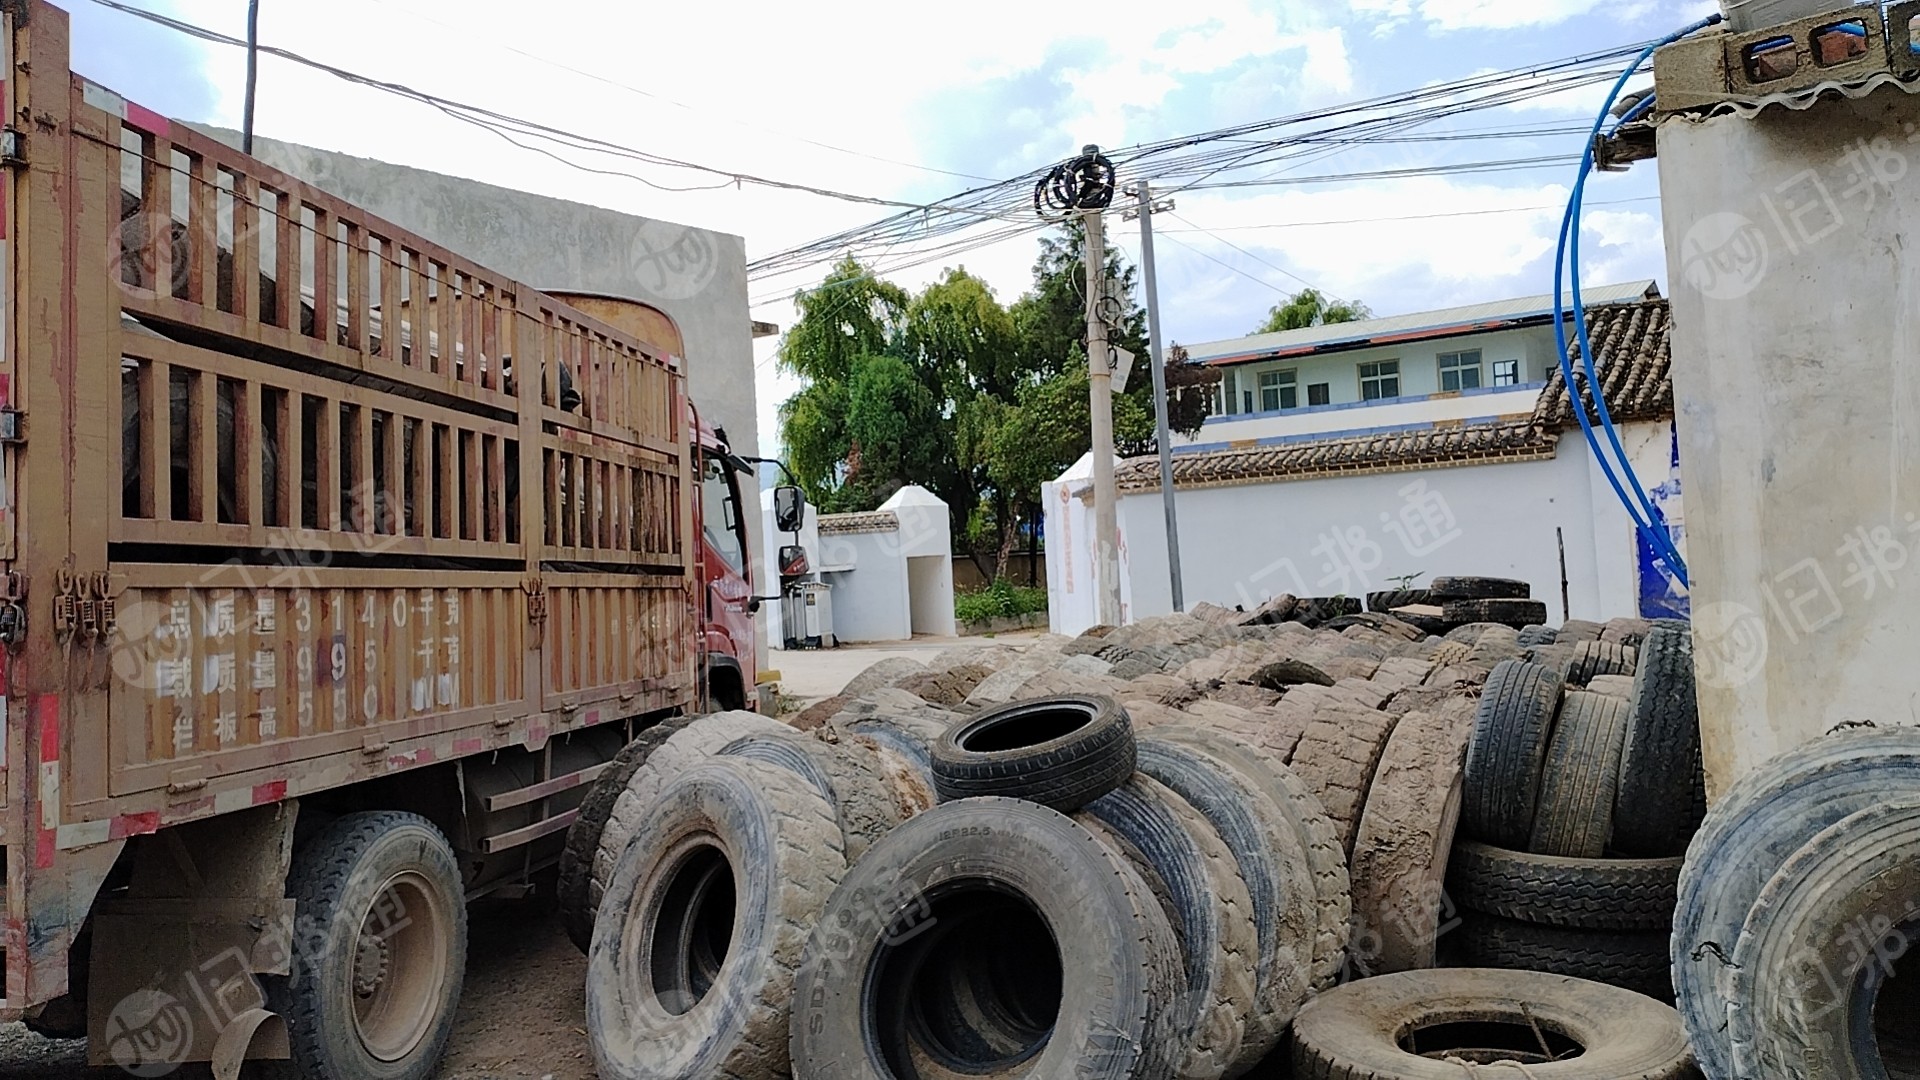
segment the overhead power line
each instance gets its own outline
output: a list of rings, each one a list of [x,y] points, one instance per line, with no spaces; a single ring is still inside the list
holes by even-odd
[[[637,87],[503,42],[488,40],[488,44],[510,53],[615,89],[692,113],[717,117],[748,130],[755,130],[836,153],[880,163],[968,180],[987,181],[991,178],[888,157],[850,148],[756,124],[684,102],[660,92]],[[466,27],[442,20],[391,0],[372,0],[372,2],[403,12],[430,24],[463,33]]]
[[[260,45],[258,52],[324,73],[353,84],[365,86],[432,106],[453,118],[487,129],[525,149],[536,149],[512,137],[516,134],[550,141],[565,147],[615,156],[665,168],[687,170],[723,178],[724,184],[689,187],[664,185],[633,173],[597,169],[563,158],[547,149],[536,150],[577,168],[631,178],[660,190],[682,192],[745,184],[810,194],[856,203],[917,211],[934,209],[928,204],[854,193],[678,159],[435,95],[403,84],[374,78],[303,56],[283,47]],[[245,49],[246,41],[116,0],[91,0],[95,3],[212,43]]]

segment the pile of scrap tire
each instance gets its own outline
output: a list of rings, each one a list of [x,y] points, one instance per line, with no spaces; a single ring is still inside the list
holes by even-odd
[[[1575,642],[1565,642],[1568,629],[1495,668],[1482,691],[1467,759],[1462,825],[1449,872],[1450,898],[1461,907],[1459,931],[1449,939],[1463,961],[1478,966],[1545,971],[1602,982],[1672,1000],[1667,955],[1683,853],[1705,809],[1689,627],[1682,622],[1659,622],[1640,630],[1620,625],[1617,640],[1607,640],[1606,627],[1574,628]]]
[[[1087,1076],[1215,1079],[1292,1064],[1301,1076],[1427,1077],[1435,1062],[1554,1064],[1561,1076],[1677,1078],[1693,1067],[1673,1009],[1637,994],[1564,976],[1436,969],[1452,950],[1445,884],[1471,794],[1468,761],[1489,679],[1536,652],[1516,625],[1475,621],[1434,636],[1393,615],[1284,598],[1251,613],[1214,607],[1012,648],[953,650],[927,661],[883,660],[790,725],[732,712],[650,728],[605,772],[580,811],[562,867],[562,916],[589,956],[588,1027],[601,1076],[629,1080],[705,1075],[745,1078]]]
[[[1689,849],[1679,883],[1680,914],[1671,938],[1672,975],[1687,1030],[1709,1080],[1785,1076],[1807,1080],[1920,1075],[1920,977],[1908,952],[1920,935],[1920,732],[1910,727],[1881,729],[1844,724],[1821,738],[1785,753],[1738,780],[1718,798]]]

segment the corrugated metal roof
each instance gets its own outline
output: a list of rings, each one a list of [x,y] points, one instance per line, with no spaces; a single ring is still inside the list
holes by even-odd
[[[1188,355],[1196,362],[1219,364],[1250,362],[1277,355],[1297,355],[1336,347],[1351,348],[1373,343],[1388,344],[1450,334],[1497,330],[1517,321],[1551,318],[1554,298],[1546,294],[1465,306],[1320,326],[1187,346]],[[1634,302],[1659,295],[1652,279],[1627,283],[1583,288],[1583,300],[1589,307],[1602,304]]]
[[[1849,81],[1828,80],[1811,86],[1754,98],[1730,97],[1699,112],[1671,114],[1661,122],[1690,121],[1724,115],[1735,115],[1749,119],[1772,107],[1779,107],[1794,111],[1805,111],[1824,98],[1864,99],[1884,88],[1910,94],[1920,93],[1920,86],[1906,81],[1894,73],[1878,72],[1861,79]]]

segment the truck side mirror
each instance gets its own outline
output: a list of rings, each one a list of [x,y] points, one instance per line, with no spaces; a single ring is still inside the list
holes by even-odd
[[[775,523],[778,531],[790,533],[799,532],[804,522],[805,498],[800,488],[789,484],[774,488],[773,500]]]

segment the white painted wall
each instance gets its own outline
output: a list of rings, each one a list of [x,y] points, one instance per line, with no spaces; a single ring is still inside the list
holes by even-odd
[[[848,566],[852,569],[823,571],[819,579],[833,587],[832,601],[835,637],[842,642],[905,640],[913,635],[907,560],[899,554],[896,534],[889,532],[831,534],[821,537],[827,566]]]
[[[1710,789],[1718,793],[1768,757],[1817,737],[1839,723],[1920,724],[1920,622],[1913,583],[1920,577],[1920,457],[1910,432],[1920,414],[1920,334],[1913,297],[1920,288],[1920,265],[1904,239],[1920,231],[1920,195],[1913,184],[1913,144],[1899,133],[1920,129],[1920,99],[1888,86],[1858,100],[1824,99],[1802,113],[1776,107],[1752,119],[1736,116],[1666,121],[1659,128],[1661,198],[1673,302],[1674,381],[1689,485],[1700,711]]]
[[[1481,351],[1480,386],[1493,386],[1493,365],[1498,361],[1519,361],[1521,384],[1544,382],[1552,364],[1557,364],[1551,326],[1534,326],[1485,333],[1411,341],[1327,353],[1233,365],[1225,368],[1234,380],[1234,395],[1224,411],[1229,415],[1248,412],[1247,392],[1252,392],[1252,412],[1263,411],[1258,375],[1264,371],[1295,371],[1298,406],[1309,407],[1308,385],[1321,382],[1328,386],[1330,403],[1335,406],[1363,402],[1359,364],[1392,360],[1399,363],[1401,396],[1415,398],[1441,392],[1438,354],[1474,350]]]
[[[906,558],[910,599],[911,633],[938,636],[956,636],[956,625],[951,555],[921,555]]]
[[[1043,532],[1049,599],[1049,626],[1054,633],[1077,634],[1098,622],[1098,591],[1092,509],[1090,501],[1092,457],[1090,451],[1053,482],[1042,484]],[[1122,500],[1119,518],[1120,532],[1117,555],[1121,578],[1121,604],[1123,621],[1131,620],[1132,586],[1129,563],[1127,513],[1129,500]],[[1161,567],[1165,566],[1165,550],[1162,542]]]
[[[1355,595],[1393,587],[1393,577],[1419,573],[1421,584],[1443,574],[1491,575],[1527,580],[1555,623],[1566,617],[1604,619],[1639,613],[1639,557],[1634,528],[1576,429],[1562,436],[1557,455],[1550,460],[1187,490],[1178,493],[1185,600],[1251,608],[1273,595]],[[1091,557],[1080,534],[1092,516],[1075,494],[1075,480],[1046,485],[1047,548],[1054,631],[1076,634],[1094,621],[1085,580]],[[1128,618],[1144,618],[1172,610],[1163,513],[1159,492],[1123,496],[1119,509]],[[1621,438],[1645,484],[1651,488],[1669,480],[1673,429],[1665,423],[1626,425]],[[1560,544],[1565,539],[1567,607],[1562,606]]]

